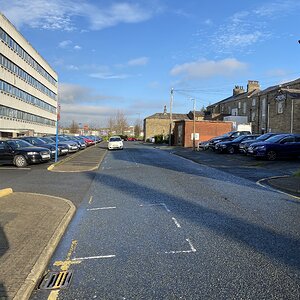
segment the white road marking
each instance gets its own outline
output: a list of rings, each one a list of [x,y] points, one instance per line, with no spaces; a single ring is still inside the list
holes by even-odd
[[[13,167],[0,167],[0,170],[31,170],[31,168],[29,168],[23,167],[25,168],[19,167],[21,168]]]
[[[177,227],[180,228],[181,228],[181,227],[180,223],[175,219],[177,218],[172,217],[172,219]]]
[[[165,254],[173,254],[188,253],[192,253],[196,252],[196,250],[194,246],[192,244],[190,240],[191,239],[186,239],[187,243],[188,242],[191,249],[192,250],[187,250],[171,251],[166,251]]]
[[[191,253],[194,251],[190,250],[183,250],[181,251],[168,251],[170,252],[166,251],[165,254],[172,254],[187,253]]]
[[[87,257],[75,258],[71,259],[72,261],[87,260],[96,259],[100,259],[113,258],[117,256],[115,255],[106,255],[102,256],[95,256]]]
[[[186,239],[186,240],[189,244],[191,248],[191,250],[192,252],[196,252],[196,250],[192,244],[190,240],[191,239]]]
[[[89,200],[89,204],[91,204],[93,199],[93,196],[91,196]]]
[[[167,212],[171,212],[168,208],[165,203],[155,203],[151,204],[147,204],[145,205],[141,204],[140,207],[155,206],[163,206],[166,210]]]
[[[116,207],[102,207],[100,208],[96,208],[86,209],[89,211],[103,210],[116,209]]]

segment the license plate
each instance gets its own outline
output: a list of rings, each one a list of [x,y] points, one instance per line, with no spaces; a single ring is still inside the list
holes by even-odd
[[[50,159],[50,155],[41,155],[42,159]]]
[[[62,149],[61,152],[64,153],[68,152],[68,150],[66,149]]]

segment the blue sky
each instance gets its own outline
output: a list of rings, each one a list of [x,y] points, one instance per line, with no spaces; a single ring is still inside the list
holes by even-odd
[[[126,0],[122,1],[70,0],[0,0],[0,8],[2,12],[49,63],[59,75],[59,99],[62,109],[62,123],[67,124],[74,120],[79,123],[100,126],[106,126],[109,117],[115,115],[117,111],[122,111],[131,123],[157,112],[162,112],[165,104],[169,112],[170,88],[175,88],[173,113],[187,113],[194,106],[190,98],[196,98],[196,109],[218,101],[231,95],[234,85],[246,86],[248,80],[258,80],[262,88],[299,78],[300,62],[299,58],[300,46],[297,42],[300,38],[300,0],[259,1],[237,0],[218,1],[214,0]]]

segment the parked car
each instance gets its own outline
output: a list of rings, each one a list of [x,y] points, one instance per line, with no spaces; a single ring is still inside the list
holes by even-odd
[[[79,150],[82,150],[86,148],[87,147],[85,141],[82,139],[78,138],[74,136],[64,135],[60,136],[63,138],[67,141],[71,141],[77,143],[78,147],[79,145]]]
[[[68,148],[68,146],[66,144],[58,142],[58,150],[59,150],[58,154],[59,156],[63,155],[67,155],[69,151]],[[53,141],[51,138],[47,137],[40,137],[38,138],[48,144],[56,145],[56,141]]]
[[[34,146],[26,141],[19,139],[12,139],[10,140],[0,140],[0,163],[5,164],[13,164],[18,167],[24,167],[29,164],[45,162],[49,161],[51,158],[51,154],[49,149],[41,147]]]
[[[262,135],[261,135],[255,139],[245,140],[247,141],[242,141],[239,146],[239,149],[240,153],[246,154],[247,152],[248,147],[253,143],[261,141],[264,141],[273,136],[279,134],[277,133],[266,133]]]
[[[217,143],[215,146],[215,150],[219,152],[220,153],[225,153],[234,154],[234,153],[239,151],[239,146],[242,141],[253,140],[253,139],[258,137],[260,135],[256,134],[252,134],[254,135],[241,135],[238,137],[232,140],[225,141]]]
[[[278,134],[264,141],[251,144],[249,148],[247,153],[257,158],[265,158],[272,161],[280,157],[298,157],[300,154],[300,135],[292,134]]]
[[[127,141],[136,141],[138,140],[134,137],[129,137],[128,136]]]
[[[67,145],[69,153],[72,152],[77,152],[79,150],[79,146],[75,141],[71,141],[67,140],[61,136],[58,136],[58,142],[63,144]],[[49,138],[53,140],[53,142],[56,142],[56,136],[49,136]]]
[[[79,136],[83,138],[87,145],[87,146],[91,146],[96,144],[95,141],[87,136]]]
[[[241,135],[248,135],[252,133],[249,131],[232,131],[220,136],[216,137],[209,140],[209,148],[213,150],[215,150],[215,145],[220,142],[231,140],[232,140],[240,136]]]
[[[35,146],[42,147],[49,149],[51,153],[51,158],[54,158],[56,153],[56,148],[55,144],[51,143],[52,144],[47,143],[39,138],[37,137],[33,137],[26,136],[18,138],[24,140]],[[58,153],[59,155],[59,151],[58,149]]]
[[[116,149],[121,149],[122,151],[123,147],[123,142],[120,136],[113,136],[109,139],[108,144],[108,148],[109,150]]]

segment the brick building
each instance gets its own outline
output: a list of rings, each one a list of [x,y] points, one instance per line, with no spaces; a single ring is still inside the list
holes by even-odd
[[[170,128],[170,113],[167,113],[166,107],[164,107],[164,112],[162,113],[156,113],[144,119],[144,138],[145,142],[148,139],[157,135],[162,135],[166,138],[169,134]],[[187,114],[183,114],[173,113],[172,116],[173,124],[172,131],[174,127],[174,121],[179,120],[184,120],[189,119],[188,115]]]
[[[260,90],[258,81],[248,81],[247,90],[246,92],[242,87],[236,86],[233,91],[233,95],[207,107],[208,115],[207,119],[216,120],[223,120],[224,116],[244,116],[251,125],[253,133],[276,132],[287,132],[300,133],[300,79],[296,80],[279,85],[273,86],[263,90]]]
[[[206,141],[217,136],[222,135],[232,130],[232,122],[216,121],[195,121],[195,136],[196,146],[199,142]],[[193,135],[194,131],[193,124],[194,122],[191,120],[181,120],[175,122],[174,131],[174,145],[186,147],[193,147]]]

